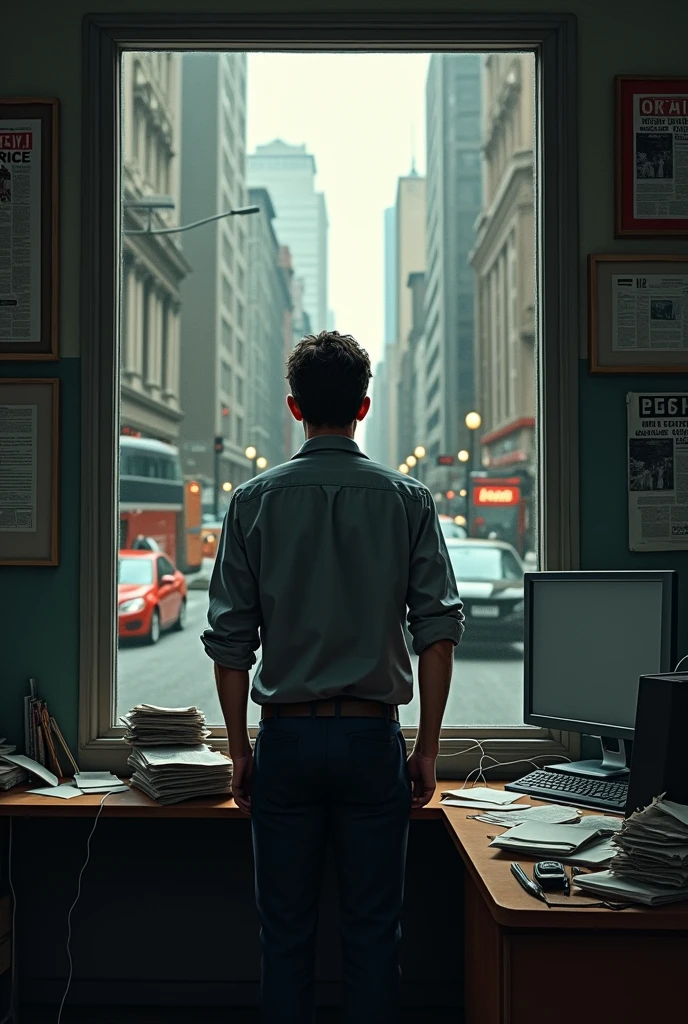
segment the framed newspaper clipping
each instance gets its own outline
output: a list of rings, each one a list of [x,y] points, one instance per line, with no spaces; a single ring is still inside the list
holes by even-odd
[[[58,566],[58,446],[59,424],[59,380],[50,378],[2,378],[0,382],[0,565]]]
[[[589,369],[591,373],[688,373],[688,255],[612,255],[592,254],[588,257],[589,285],[588,305],[589,323]]]
[[[688,492],[685,488],[688,477],[688,393],[644,393],[627,394],[628,445],[629,549],[635,551],[688,550]]]
[[[622,75],[615,78],[616,97],[615,112],[616,151],[615,186],[615,237],[688,237],[688,77],[666,76],[641,77]]]
[[[57,178],[58,156],[58,103],[57,99],[0,99],[0,360],[56,360],[58,344],[58,187]]]

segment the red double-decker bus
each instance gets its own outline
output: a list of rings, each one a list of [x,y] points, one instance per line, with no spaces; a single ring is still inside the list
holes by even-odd
[[[491,536],[510,543],[522,557],[528,548],[530,533],[530,507],[529,488],[522,477],[480,476],[476,474],[471,476],[471,488],[470,497],[472,505],[470,520],[472,537],[487,538]]]
[[[197,571],[202,566],[201,505],[201,487],[197,481],[183,479],[178,448],[156,440],[122,435],[120,439],[120,514],[119,549],[131,548],[138,537],[152,538],[163,552],[167,553],[180,571],[187,573]]]

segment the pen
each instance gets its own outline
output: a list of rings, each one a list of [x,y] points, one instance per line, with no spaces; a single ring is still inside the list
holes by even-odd
[[[511,863],[511,872],[516,879],[525,891],[535,898],[544,902],[549,906],[547,899],[540,885],[530,879],[526,874],[518,863]]]

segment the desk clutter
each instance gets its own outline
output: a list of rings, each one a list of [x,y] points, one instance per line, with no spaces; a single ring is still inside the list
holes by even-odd
[[[47,768],[54,774],[58,776],[72,775],[80,770],[55,719],[50,713],[46,701],[40,698],[37,692],[36,680],[32,678],[29,682],[29,693],[24,699],[24,719],[25,753],[28,758]]]
[[[614,901],[640,903],[653,906],[688,899],[688,807],[658,796],[646,809],[635,812],[623,822],[621,830],[610,839],[615,852],[607,870],[580,876],[576,880],[576,885],[586,893]]]
[[[8,790],[15,786],[27,780],[27,773],[19,766],[10,762],[4,762],[0,764],[0,790]],[[12,754],[16,750],[16,746],[7,743],[5,738],[0,738],[0,758],[7,754]]]
[[[127,763],[132,770],[131,785],[163,805],[169,805],[193,798],[230,793],[232,779],[232,765],[230,760],[201,741],[210,735],[203,713],[194,707],[182,708],[167,708],[146,704],[139,704],[121,718],[127,729],[125,739],[134,747]]]

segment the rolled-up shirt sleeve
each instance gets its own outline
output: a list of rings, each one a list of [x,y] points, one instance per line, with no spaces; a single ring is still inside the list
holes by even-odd
[[[459,596],[455,578],[435,507],[429,492],[425,491],[422,496],[419,518],[411,551],[407,597],[409,629],[413,639],[413,650],[417,654],[436,641],[450,639],[456,646],[460,641],[464,628],[463,606]]]
[[[209,657],[220,666],[240,670],[249,670],[256,662],[255,652],[260,645],[260,629],[262,621],[257,578],[250,566],[238,516],[238,502],[233,495],[223,526],[219,548],[209,587],[208,627],[200,638]]]

